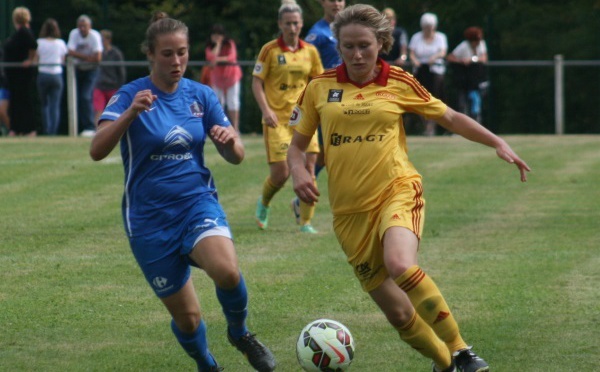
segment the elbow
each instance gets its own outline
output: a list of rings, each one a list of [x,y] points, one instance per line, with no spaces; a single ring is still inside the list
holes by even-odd
[[[92,144],[91,148],[90,146],[89,154],[92,160],[95,161],[99,161],[105,158],[108,155],[103,151],[102,151],[96,147]]]

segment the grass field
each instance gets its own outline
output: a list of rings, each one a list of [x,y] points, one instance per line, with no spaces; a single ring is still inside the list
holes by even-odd
[[[459,138],[409,138],[411,158],[424,177],[427,217],[419,264],[437,281],[458,320],[465,338],[498,371],[591,371],[600,369],[600,136],[513,136],[506,139],[533,169],[528,183],[520,183],[517,169],[501,162],[492,150]],[[194,364],[177,345],[169,328],[169,317],[144,280],[130,252],[119,214],[124,174],[117,151],[100,163],[91,162],[87,153],[90,140],[63,138],[12,139],[0,138],[0,371],[192,371]],[[324,316],[344,322],[354,334],[357,349],[352,371],[430,371],[430,362],[402,343],[376,307],[360,289],[333,235],[326,191],[326,174],[319,180],[323,196],[314,223],[321,234],[309,237],[298,233],[287,204],[293,195],[289,185],[274,199],[269,231],[257,231],[253,218],[255,203],[267,171],[261,138],[245,136],[247,159],[239,166],[229,165],[217,156],[212,146],[207,147],[208,163],[215,173],[221,200],[230,219],[241,264],[250,290],[250,327],[276,354],[280,371],[299,371],[295,357],[295,339],[305,323]],[[193,273],[207,323],[211,350],[228,372],[250,371],[243,358],[225,340],[225,324],[211,284],[200,270]]]

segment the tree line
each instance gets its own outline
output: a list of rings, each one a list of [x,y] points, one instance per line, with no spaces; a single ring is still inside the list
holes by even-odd
[[[406,29],[409,36],[418,31],[420,15],[426,11],[436,13],[439,20],[438,30],[447,34],[450,51],[461,42],[464,29],[476,25],[483,28],[491,61],[550,61],[559,53],[567,60],[600,60],[600,1],[596,0],[456,0],[451,2],[398,0],[392,1],[366,0],[362,1],[346,1],[347,5],[363,2],[381,9],[387,6],[394,8],[398,17],[398,25]],[[24,5],[30,9],[33,17],[32,28],[36,34],[45,18],[52,17],[58,21],[65,39],[80,14],[88,14],[92,19],[95,30],[107,28],[113,30],[114,42],[123,52],[127,60],[145,60],[140,48],[151,14],[157,10],[162,10],[183,21],[190,27],[191,60],[204,60],[204,50],[210,29],[214,23],[222,23],[238,46],[238,56],[240,61],[253,61],[263,44],[277,36],[277,11],[281,3],[277,0],[62,0],[47,1],[26,0],[10,0],[17,5]],[[551,67],[489,67],[490,93],[485,100],[484,124],[500,133],[554,133],[554,73]],[[565,133],[600,133],[600,68],[596,67],[567,67],[565,71]],[[250,91],[251,65],[244,68],[241,128],[243,132],[260,132],[260,113]],[[304,12],[304,34],[323,14],[318,0],[297,0]],[[450,72],[446,79],[448,90],[447,104],[452,105],[452,76]],[[147,69],[128,69],[128,77],[133,78],[147,73]],[[189,77],[197,78],[198,69],[190,68]]]

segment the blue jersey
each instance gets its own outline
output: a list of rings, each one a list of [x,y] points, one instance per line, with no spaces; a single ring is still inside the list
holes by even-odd
[[[321,19],[313,25],[306,36],[305,40],[315,46],[319,52],[324,69],[329,69],[340,65],[342,62],[341,58],[337,50],[337,42],[330,28],[330,24],[325,19]]]
[[[203,149],[209,129],[214,125],[229,126],[230,124],[216,96],[211,88],[184,78],[179,82],[178,89],[173,93],[168,94],[161,91],[152,83],[149,77],[144,77],[123,86],[111,99],[99,120],[116,120],[131,104],[137,92],[148,88],[158,97],[149,110],[143,112],[133,121],[121,140],[120,146],[125,174],[125,187],[122,207],[125,229],[130,237],[146,234],[183,222],[190,205],[200,198],[212,195],[216,198],[216,188],[210,171],[205,165]]]

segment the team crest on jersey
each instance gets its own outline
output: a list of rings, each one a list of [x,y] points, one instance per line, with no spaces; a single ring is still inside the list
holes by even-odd
[[[106,106],[107,107],[108,107],[113,104],[118,100],[120,96],[119,94],[116,94],[112,96],[108,102]]]
[[[301,118],[301,111],[298,106],[294,107],[294,108],[290,118],[289,124],[290,126],[294,126],[297,125]]]
[[[204,109],[202,105],[196,101],[195,101],[190,105],[190,109],[192,116],[200,118],[203,117],[204,113]]]
[[[186,150],[190,150],[193,138],[191,134],[180,126],[174,126],[168,133],[165,137],[164,141],[165,145],[163,149],[164,152],[174,148],[181,147]]]
[[[306,36],[308,37],[305,38],[305,42],[306,41],[311,43],[316,40],[317,36],[316,34],[312,33]]]
[[[281,54],[277,56],[278,63],[279,65],[283,65],[287,64],[287,62],[284,55],[282,54]]]
[[[328,98],[327,102],[341,102],[343,93],[343,90],[337,89],[330,89],[329,91]]]
[[[259,74],[263,71],[263,67],[262,63],[258,62],[255,65],[254,69],[254,73]]]

